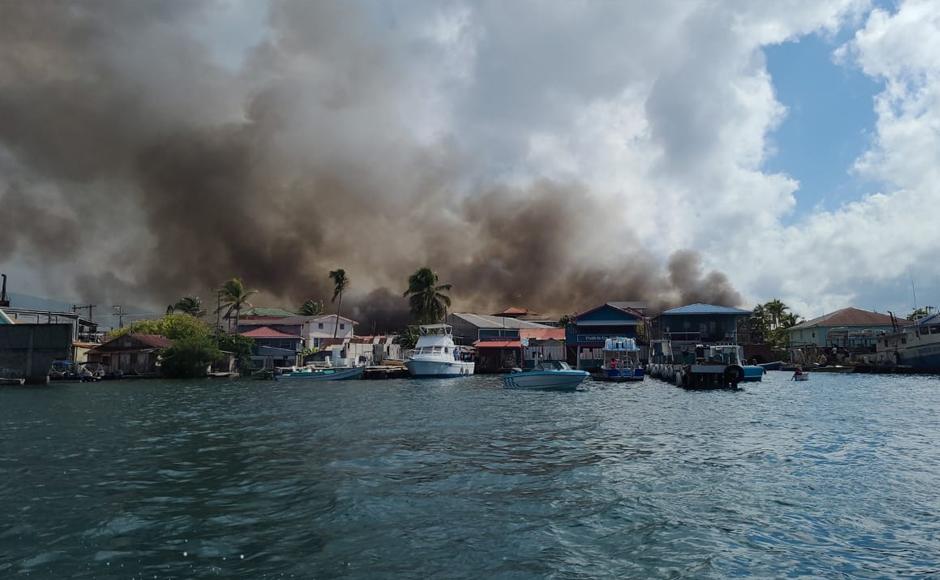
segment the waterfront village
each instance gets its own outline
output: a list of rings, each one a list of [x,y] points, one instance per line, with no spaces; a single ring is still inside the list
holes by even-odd
[[[518,303],[496,312],[450,312],[449,284],[440,284],[434,272],[424,267],[409,278],[405,294],[414,325],[387,334],[363,333],[358,322],[342,313],[342,297],[350,282],[343,270],[329,272],[335,291],[331,301],[309,300],[298,307],[262,307],[251,304],[256,294],[235,277],[219,288],[216,305],[207,306],[196,296],[185,297],[168,307],[164,316],[119,323],[108,331],[102,330],[87,305],[59,311],[20,307],[8,297],[6,275],[0,293],[0,379],[10,384],[43,383],[53,380],[98,380],[108,378],[250,376],[263,379],[293,376],[316,378],[389,378],[411,376],[524,372],[533,370],[594,373],[597,378],[637,379],[650,374],[688,387],[737,386],[738,381],[757,380],[768,370],[793,371],[796,379],[811,372],[936,372],[940,365],[940,319],[930,306],[902,316],[848,307],[804,321],[777,299],[750,309],[694,302],[652,313],[645,302],[614,297],[569,314],[535,312]],[[700,374],[710,365],[717,369],[715,377]]]

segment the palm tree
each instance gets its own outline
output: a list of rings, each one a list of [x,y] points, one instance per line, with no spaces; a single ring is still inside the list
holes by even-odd
[[[238,330],[239,319],[241,310],[245,307],[250,307],[253,305],[247,300],[258,291],[253,290],[247,290],[241,280],[237,277],[225,282],[220,289],[221,295],[221,304],[218,311],[225,310],[225,317],[230,320],[233,313],[235,321],[235,329]]]
[[[437,322],[446,317],[447,310],[451,305],[451,298],[444,292],[450,292],[452,284],[438,284],[438,275],[428,268],[423,266],[408,278],[408,288],[403,295],[409,299],[410,310],[413,318],[419,324],[425,324]]]
[[[334,340],[337,336],[342,302],[342,298],[344,291],[348,288],[350,281],[346,274],[344,269],[337,269],[337,270],[329,272],[329,278],[333,281],[334,287],[334,292],[331,302],[336,302],[338,296],[339,300],[337,305],[336,316],[337,318],[334,325]]]
[[[197,296],[188,296],[183,298],[168,308],[168,313],[170,313],[178,311],[198,318],[204,316],[206,312],[202,307],[201,299]]]
[[[773,330],[779,327],[783,321],[789,309],[783,302],[776,298],[764,305],[765,310],[770,319],[770,328]]]
[[[322,314],[324,310],[324,306],[322,301],[318,301],[311,299],[307,299],[299,309],[298,314],[306,316],[316,316]]]

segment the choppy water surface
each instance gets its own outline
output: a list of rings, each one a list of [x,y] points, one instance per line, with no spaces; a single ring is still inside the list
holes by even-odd
[[[895,577],[940,574],[940,449],[940,378],[814,375],[808,383],[787,382],[788,373],[771,373],[765,381],[738,392],[687,392],[651,379],[637,386],[588,384],[588,391],[570,394],[503,391],[497,378],[477,377],[447,381],[369,381],[308,385],[252,382],[121,382],[0,390],[0,577],[85,578],[299,577],[725,577],[734,575]]]

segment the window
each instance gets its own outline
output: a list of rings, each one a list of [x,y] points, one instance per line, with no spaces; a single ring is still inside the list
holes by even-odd
[[[320,322],[322,323],[318,323],[318,327],[319,329],[323,329],[324,327],[324,323]]]
[[[345,329],[345,324],[343,323],[341,324],[340,325],[340,329],[343,330]]]

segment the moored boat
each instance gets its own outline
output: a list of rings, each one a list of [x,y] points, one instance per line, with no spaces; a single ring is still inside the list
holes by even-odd
[[[896,326],[897,331],[878,338],[876,344],[876,360],[878,365],[884,367],[898,367],[917,372],[940,373],[940,312],[918,319],[912,326],[903,328]]]
[[[603,362],[601,368],[591,374],[595,380],[611,382],[625,382],[642,381],[644,377],[644,370],[639,360],[639,354],[640,350],[633,338],[607,338],[603,350]]]
[[[414,350],[404,363],[412,377],[453,377],[473,375],[475,366],[473,361],[462,360],[461,351],[454,343],[451,326],[444,324],[419,326],[419,337]]]
[[[360,379],[366,367],[326,368],[311,368],[307,367],[279,374],[274,374],[274,380],[281,380],[318,381],[330,381],[351,380]]]
[[[567,363],[559,361],[542,361],[535,366],[533,370],[525,371],[518,369],[503,377],[504,387],[512,389],[522,389],[556,391],[575,391],[581,383],[591,375],[585,371],[571,369]]]

